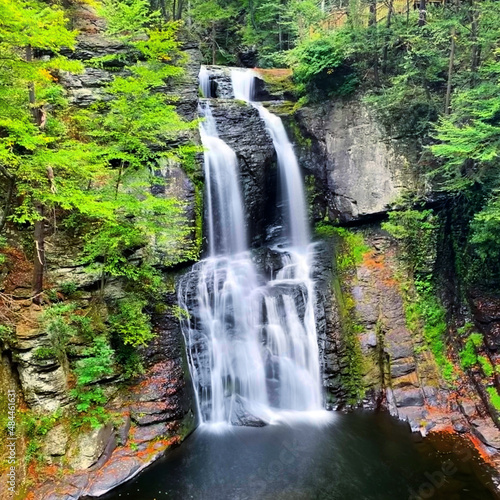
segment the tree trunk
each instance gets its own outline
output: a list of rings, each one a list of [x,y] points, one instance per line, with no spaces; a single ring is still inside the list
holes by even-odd
[[[13,194],[15,185],[15,179],[13,176],[9,176],[7,181],[8,183],[7,194],[3,212],[2,217],[0,221],[0,233],[4,229],[8,216],[9,216],[11,207]]]
[[[373,29],[374,45],[373,62],[374,80],[376,86],[379,86],[380,82],[379,77],[378,47],[377,40],[377,0],[371,0],[369,8],[370,11],[369,24]]]
[[[471,29],[472,48],[471,51],[471,59],[472,87],[475,83],[475,79],[478,67],[479,67],[480,52],[480,48],[478,42],[478,12],[475,6],[474,0],[470,0]]]
[[[188,27],[191,27],[192,23],[191,12],[191,0],[188,0],[187,11],[187,18],[186,23]]]
[[[215,65],[216,63],[216,26],[215,21],[212,21],[212,35],[211,33],[212,41],[212,64]]]
[[[177,15],[176,19],[179,20],[182,18],[182,13],[184,6],[184,0],[177,0]]]
[[[124,164],[121,160],[119,169],[116,183],[115,188],[115,201],[118,197],[119,189],[123,174]]]
[[[34,227],[34,240],[35,244],[34,267],[32,287],[33,297],[33,302],[40,304],[41,300],[40,294],[43,290],[43,282],[45,263],[44,232],[44,222],[45,220],[43,207],[41,203],[36,203],[35,208],[42,220],[36,220]]]
[[[40,219],[34,222],[34,242],[35,246],[34,253],[34,268],[32,285],[33,301],[38,304],[42,301],[40,295],[43,290],[43,282],[45,262],[44,235],[44,207],[40,202],[35,200],[35,209]],[[37,126],[41,126],[42,115],[40,109],[35,107],[36,100],[34,83],[30,82],[28,86],[29,97],[33,118]],[[32,47],[28,45],[26,48],[26,62],[33,62],[33,54]]]
[[[419,9],[419,18],[418,25],[423,27],[426,23],[426,14],[427,16],[426,7],[426,0],[420,0]]]
[[[173,0],[172,11],[172,20],[175,21],[176,19],[176,0]]]
[[[389,0],[388,9],[387,19],[386,24],[386,28],[387,34],[386,32],[384,47],[383,51],[383,55],[382,72],[385,74],[387,70],[388,51],[389,39],[389,30],[391,26],[392,17],[393,9],[393,0]]]
[[[279,49],[280,51],[283,50],[282,39],[282,29],[281,20],[281,16],[279,13],[278,22],[278,29],[279,45]]]
[[[160,0],[159,3],[160,9],[163,19],[167,20],[167,10],[165,2],[165,0]]]
[[[453,27],[451,33],[451,44],[449,62],[448,76],[447,87],[445,102],[444,114],[449,116],[450,112],[450,106],[452,83],[453,68],[454,62],[455,50],[456,42],[455,44],[456,32],[455,27]]]

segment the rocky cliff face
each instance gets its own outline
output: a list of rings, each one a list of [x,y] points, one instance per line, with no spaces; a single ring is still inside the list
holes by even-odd
[[[407,167],[408,159],[399,152],[399,145],[385,135],[373,112],[357,98],[351,100],[330,102],[318,106],[301,108],[294,116],[303,136],[312,140],[310,151],[302,151],[304,165],[314,176],[322,180],[321,194],[325,201],[326,212],[331,221],[347,222],[370,217],[385,212],[412,183],[411,175]]]
[[[238,101],[217,99],[211,101],[211,108],[220,138],[233,149],[237,156],[243,191],[244,204],[246,209],[247,229],[253,246],[256,247],[262,244],[271,228],[278,223],[276,206],[277,178],[276,155],[271,138],[257,110],[251,106]]]

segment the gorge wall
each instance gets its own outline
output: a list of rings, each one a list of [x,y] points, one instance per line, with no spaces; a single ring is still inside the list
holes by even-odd
[[[165,258],[174,250],[167,236],[157,235],[149,244],[130,256],[130,261],[139,263],[144,255],[153,256],[154,265],[162,271],[167,290],[161,299],[162,307],[147,308],[156,336],[148,346],[139,348],[131,369],[141,366],[142,373],[131,378],[115,363],[112,373],[97,380],[107,399],[104,411],[113,416],[104,423],[79,424],[72,390],[75,386],[74,376],[68,368],[92,353],[92,342],[84,336],[72,336],[65,348],[68,360],[40,357],[40,352],[53,348],[54,341],[47,329],[44,313],[52,304],[71,304],[78,316],[91,318],[91,327],[97,329],[110,318],[109,306],[128,296],[121,277],[103,280],[100,272],[90,272],[80,259],[83,242],[77,230],[54,229],[48,222],[44,228],[46,241],[46,299],[43,305],[35,305],[30,298],[32,265],[23,251],[23,241],[30,239],[27,233],[9,228],[7,236],[9,248],[1,276],[2,313],[15,321],[15,331],[0,340],[1,361],[0,378],[3,395],[11,388],[17,392],[16,420],[18,432],[17,498],[64,499],[101,495],[134,475],[184,439],[195,427],[193,394],[178,317],[175,281],[179,271],[164,267]],[[80,74],[60,73],[59,77],[66,90],[70,103],[77,108],[85,108],[107,99],[106,86],[116,75],[127,74],[124,65],[135,57],[123,43],[107,39],[102,33],[105,26],[90,7],[80,6],[75,16],[75,26],[80,32],[76,49],[68,57],[85,62],[104,56],[116,56],[115,63],[98,68],[89,66]],[[191,224],[193,245],[198,237],[200,205],[198,201],[199,167],[188,175],[176,161],[165,161],[156,175],[167,180],[149,188],[156,197],[176,197],[184,203],[186,220]],[[197,46],[186,42],[182,48],[187,60],[184,74],[161,90],[168,95],[176,95],[178,113],[188,121],[197,116],[200,55]],[[189,145],[200,141],[196,132],[189,132],[177,140]],[[2,474],[0,497],[7,498],[7,482]]]
[[[427,186],[419,185],[412,164],[416,164],[420,152],[405,141],[388,136],[373,110],[367,106],[360,96],[300,108],[288,117],[289,131],[294,136],[309,190],[312,217],[316,224],[318,238],[331,246],[319,255],[331,260],[332,266],[323,264],[318,281],[326,311],[326,333],[323,341],[325,386],[332,407],[360,406],[371,408],[386,408],[393,415],[408,422],[412,429],[423,434],[445,430],[466,434],[493,460],[497,462],[499,446],[498,413],[486,395],[487,387],[496,384],[495,379],[477,370],[464,370],[461,361],[464,350],[464,325],[482,333],[485,340],[479,351],[495,366],[497,358],[496,335],[497,299],[485,290],[468,289],[460,285],[454,264],[454,243],[445,204],[436,204],[436,197]],[[411,305],[418,300],[412,277],[404,268],[405,251],[402,245],[381,228],[380,222],[402,197],[418,195],[434,204],[439,223],[435,242],[428,250],[426,266],[440,285],[436,301],[443,300],[447,327],[444,336],[445,355],[453,366],[453,376],[446,380],[430,346],[424,318],[412,323]],[[328,226],[332,222],[353,227],[349,230],[336,230]]]

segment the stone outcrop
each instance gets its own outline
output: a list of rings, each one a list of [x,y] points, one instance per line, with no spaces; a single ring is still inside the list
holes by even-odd
[[[275,152],[271,138],[257,110],[251,106],[244,103],[232,100],[219,100],[210,100],[211,110],[217,125],[219,137],[234,150],[238,159],[244,202],[246,210],[247,227],[253,246],[258,246],[266,236],[267,229],[277,224],[276,215],[277,170]]]
[[[438,367],[420,331],[410,331],[406,323],[404,301],[397,271],[398,248],[394,241],[376,226],[362,229],[369,249],[340,293],[340,301],[352,300],[359,329],[357,336],[362,355],[361,365],[363,377],[362,383],[366,391],[365,397],[360,403],[365,408],[385,408],[394,416],[407,422],[413,431],[418,432],[424,436],[432,432],[452,432],[468,436],[489,462],[500,463],[500,432],[491,419],[488,409],[466,375],[456,366],[454,383],[448,383],[443,380]],[[484,319],[491,317],[494,300],[489,300],[484,306]],[[335,339],[338,334],[330,327],[327,334]],[[339,303],[339,290],[332,306]],[[342,377],[342,365],[335,373]]]
[[[46,435],[46,445],[51,463],[61,463],[62,456],[66,455],[73,472],[57,482],[49,481],[38,489],[35,496],[35,500],[55,500],[59,498],[101,495],[134,476],[162,455],[171,447],[181,442],[194,428],[196,424],[193,407],[193,391],[187,370],[183,342],[178,320],[172,312],[172,307],[176,302],[175,293],[165,296],[166,311],[153,317],[157,337],[140,353],[147,371],[122,390],[117,390],[105,407],[115,415],[113,422],[81,433],[69,443],[64,429],[57,425]],[[121,414],[121,420],[115,416]]]
[[[312,107],[305,107],[296,112],[295,118],[304,136],[312,142],[311,146],[300,154],[304,168],[318,179],[321,179],[320,193],[326,204],[327,216],[334,221],[347,222],[372,216],[385,212],[412,183],[407,157],[400,153],[397,143],[386,137],[372,110],[357,99],[342,101],[335,101]]]

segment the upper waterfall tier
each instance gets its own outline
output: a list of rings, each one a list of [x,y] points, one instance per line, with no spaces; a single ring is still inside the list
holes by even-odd
[[[203,111],[205,119],[200,128],[202,142],[205,147],[204,159],[205,179],[207,190],[207,218],[209,229],[208,239],[211,256],[226,254],[233,254],[245,251],[248,247],[246,233],[242,199],[237,169],[238,165],[236,155],[232,149],[217,136],[216,125],[210,110],[207,105]]]
[[[262,104],[253,101],[256,75],[252,70],[233,69],[231,73],[234,96],[238,99],[244,100],[257,108],[272,138],[277,155],[282,187],[282,192],[285,219],[292,245],[297,246],[304,246],[308,244],[310,239],[307,216],[307,207],[302,177],[296,156],[281,119],[267,110]]]

